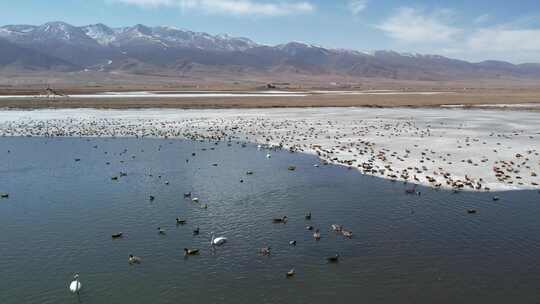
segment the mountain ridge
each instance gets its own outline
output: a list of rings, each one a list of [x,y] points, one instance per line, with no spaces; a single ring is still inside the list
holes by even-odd
[[[398,52],[387,50],[368,52],[345,49],[333,49],[301,42],[291,42],[273,46],[259,44],[248,38],[230,36],[226,34],[215,35],[167,26],[150,27],[142,24],[113,28],[101,23],[82,26],[74,26],[58,20],[40,25],[6,25],[0,27],[0,39],[10,44],[10,56],[0,62],[0,69],[8,67],[23,70],[44,70],[99,71],[136,73],[169,74],[189,74],[192,67],[196,66],[201,70],[227,69],[235,73],[248,73],[252,71],[271,74],[280,71],[302,75],[341,75],[349,77],[377,77],[393,79],[428,80],[445,80],[475,78],[501,78],[510,77],[540,79],[540,63],[530,63],[514,64],[502,61],[486,60],[474,63],[437,55]],[[23,48],[24,52],[14,52],[12,48]]]

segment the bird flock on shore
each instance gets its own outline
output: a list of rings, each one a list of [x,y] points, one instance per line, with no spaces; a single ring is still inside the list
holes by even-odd
[[[462,123],[452,125],[448,122],[421,123],[415,119],[387,119],[380,117],[373,119],[346,119],[340,120],[321,117],[309,118],[239,117],[185,118],[173,120],[145,119],[130,120],[113,118],[26,120],[9,121],[0,124],[0,136],[41,136],[100,137],[177,138],[199,140],[203,139],[226,141],[238,140],[264,144],[300,152],[316,153],[323,162],[338,164],[359,170],[365,174],[373,175],[392,180],[426,185],[436,188],[477,191],[490,191],[495,186],[499,189],[538,189],[540,185],[540,151],[537,145],[519,146],[524,142],[534,143],[540,132],[534,133],[520,129],[494,132],[480,136],[468,132],[467,126]],[[448,139],[447,129],[455,129],[464,135]],[[296,169],[292,165],[289,170]],[[395,142],[403,143],[396,146]],[[454,144],[448,145],[454,139]]]
[[[89,137],[177,138],[230,144],[234,142],[246,146],[245,142],[254,142],[269,150],[265,158],[271,158],[272,149],[284,149],[294,152],[309,152],[317,154],[322,163],[314,165],[338,164],[367,174],[412,184],[425,184],[435,188],[443,188],[455,190],[490,191],[495,179],[498,184],[510,186],[539,188],[540,158],[537,146],[512,147],[512,138],[526,138],[533,140],[539,135],[517,130],[510,132],[493,132],[486,138],[465,135],[455,141],[453,152],[440,148],[436,145],[427,146],[419,143],[425,139],[443,137],[432,125],[420,125],[412,119],[397,120],[365,120],[361,119],[344,121],[328,119],[273,119],[262,117],[249,118],[239,117],[235,118],[194,118],[179,120],[140,119],[136,121],[107,118],[31,120],[7,122],[0,124],[0,136]],[[211,247],[226,245],[227,237],[200,230],[199,226],[193,226],[193,235],[211,234]],[[347,238],[352,238],[354,232],[338,224],[334,224],[328,229]],[[192,193],[187,191],[183,196],[205,210],[209,206]],[[305,225],[315,242],[321,240],[321,228],[310,225]],[[69,287],[72,292],[78,293],[82,288],[78,273]],[[203,249],[185,247],[182,252],[186,257],[199,255]],[[272,247],[268,244],[255,250],[261,256],[272,255]],[[130,265],[142,264],[143,258],[130,253],[127,260]],[[381,143],[411,139],[399,149]],[[453,172],[456,166],[471,168],[470,174],[459,175]],[[286,224],[290,219],[286,215],[269,219],[276,224]],[[115,183],[127,176],[128,172],[121,172],[109,178]],[[189,219],[177,217],[170,220],[177,225],[185,226]],[[340,261],[340,254],[325,257],[327,262],[334,263]],[[113,232],[110,236],[114,239],[122,239],[126,232]],[[422,195],[415,187],[405,190],[406,194]],[[166,235],[166,228],[153,226],[158,235]],[[284,273],[287,278],[295,276],[296,272],[294,267]],[[159,198],[157,194],[148,194],[148,201],[152,202]],[[304,220],[309,223],[312,217],[311,212],[306,212]],[[499,156],[502,150],[520,151],[512,154],[505,153]],[[293,171],[297,169],[295,165],[290,165],[283,170]],[[11,195],[2,191],[0,198],[7,199]],[[467,214],[476,214],[476,209],[466,209]],[[289,246],[297,246],[296,240],[289,240]],[[166,185],[170,184],[161,176],[157,176]],[[252,170],[246,172],[246,177],[255,174]],[[126,148],[121,154],[126,156],[129,152]],[[476,153],[490,149],[490,153]],[[498,196],[493,196],[494,201],[500,200]],[[75,158],[76,163],[85,159]],[[482,174],[476,175],[480,167]],[[196,157],[197,153],[193,152],[191,157]],[[457,128],[466,128],[460,124]],[[219,166],[216,162],[210,166]]]

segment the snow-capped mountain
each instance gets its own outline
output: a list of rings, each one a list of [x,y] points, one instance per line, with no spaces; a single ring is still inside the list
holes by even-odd
[[[288,72],[313,75],[324,74],[334,75],[338,74],[355,77],[376,77],[412,80],[416,79],[429,80],[476,78],[525,77],[540,78],[540,64],[516,65],[504,62],[488,61],[474,63],[452,59],[437,55],[427,55],[389,51],[364,52],[341,49],[330,49],[306,43],[292,42],[275,46],[260,45],[247,38],[235,37],[224,34],[216,35],[164,26],[151,27],[140,24],[128,27],[113,28],[103,24],[75,26],[62,22],[50,22],[42,25],[8,25],[0,27],[0,54],[9,54],[0,63],[0,68],[5,67],[29,69],[53,69],[58,66],[76,71],[88,70],[107,71],[120,70],[126,72],[161,74],[175,74],[180,71],[183,75],[195,65],[201,71],[227,70],[243,73],[254,71],[261,73]]]
[[[22,25],[10,25],[2,27],[0,31],[0,37],[19,43],[26,44],[41,42],[51,43],[58,42],[74,44],[96,44],[95,40],[87,36],[86,34],[81,28],[73,26],[63,22],[49,22],[40,26]]]
[[[81,43],[96,43],[105,47],[120,47],[145,44],[161,46],[167,48],[193,48],[209,50],[236,51],[243,51],[258,45],[247,38],[233,37],[226,34],[216,35],[179,29],[165,26],[149,27],[139,24],[131,27],[111,28],[103,24],[96,24],[79,27],[73,26],[63,22],[50,22],[40,26],[26,25],[8,25],[0,27],[0,37],[19,43],[33,43],[43,41],[61,41],[72,44]]]
[[[63,22],[50,22],[40,26],[24,25],[9,25],[0,27],[0,36],[10,41],[25,44],[44,42],[59,42],[71,44],[99,45],[103,47],[121,48],[131,46],[158,46],[164,48],[189,48],[222,51],[243,51],[258,45],[247,38],[232,37],[225,34],[219,35],[213,35],[163,26],[149,27],[139,24],[131,27],[111,28],[103,24],[96,24],[79,27],[73,26]]]
[[[67,61],[82,68],[87,68],[95,66],[111,65],[110,61],[127,60],[131,53],[139,60],[147,61],[156,56],[155,52],[176,53],[192,49],[206,51],[243,51],[258,45],[246,38],[239,38],[226,35],[212,35],[163,26],[155,27],[149,27],[140,24],[130,27],[112,28],[102,24],[96,24],[78,27],[62,22],[50,22],[39,26],[27,25],[9,25],[0,27],[0,37],[17,45]],[[163,62],[164,57],[159,60]]]

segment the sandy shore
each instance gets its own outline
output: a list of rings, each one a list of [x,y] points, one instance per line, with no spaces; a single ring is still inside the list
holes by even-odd
[[[21,109],[56,108],[94,108],[117,109],[164,108],[193,109],[216,108],[281,108],[324,107],[432,107],[446,106],[469,107],[500,105],[500,109],[512,108],[515,104],[522,109],[532,110],[536,111],[540,110],[540,90],[528,89],[475,89],[461,90],[440,88],[427,89],[394,90],[278,90],[274,91],[264,90],[253,90],[233,91],[229,90],[199,91],[149,91],[79,92],[67,93],[70,97],[60,97],[48,98],[42,94],[31,94],[18,92],[0,91],[0,108]]]
[[[358,169],[365,173],[389,179],[450,189],[483,191],[490,190],[539,189],[540,179],[540,120],[537,112],[427,108],[299,108],[295,109],[253,109],[187,110],[171,109],[117,110],[81,109],[9,110],[0,111],[0,134],[6,136],[20,135],[49,136],[144,136],[193,139],[208,138],[224,140],[242,140],[268,145],[277,145],[291,150],[318,154],[323,162],[336,163]]]

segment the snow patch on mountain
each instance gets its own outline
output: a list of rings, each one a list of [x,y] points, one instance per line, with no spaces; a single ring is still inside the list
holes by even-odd
[[[116,39],[116,32],[112,29],[102,24],[93,24],[95,25],[90,25],[82,27],[82,29],[88,37],[92,38],[100,44],[106,46],[112,44]]]

